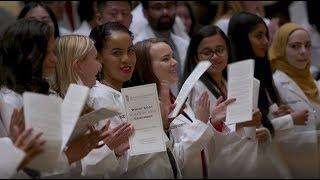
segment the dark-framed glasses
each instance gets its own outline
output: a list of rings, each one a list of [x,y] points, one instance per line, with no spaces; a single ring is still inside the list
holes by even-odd
[[[217,56],[222,57],[226,56],[227,52],[225,47],[221,46],[218,47],[213,50],[213,49],[206,48],[198,52],[198,56],[200,59],[204,59],[208,60],[212,58],[214,54]]]

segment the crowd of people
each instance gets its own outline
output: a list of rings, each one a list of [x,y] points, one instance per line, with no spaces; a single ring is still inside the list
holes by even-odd
[[[317,49],[313,48],[313,44],[319,43],[308,27],[291,21],[282,24],[277,18],[271,19],[265,18],[262,4],[258,1],[219,1],[217,16],[214,22],[196,29],[195,17],[189,2],[171,1],[140,1],[133,7],[132,1],[110,1],[95,0],[80,2],[78,9],[82,24],[72,31],[63,28],[59,22],[60,17],[48,2],[34,1],[27,1],[14,21],[7,24],[0,33],[0,178],[134,178],[180,179],[197,178],[320,178],[318,132],[320,125],[320,99],[317,69],[314,62],[318,56],[311,56]],[[70,84],[76,84],[88,87],[90,91],[82,115],[101,108],[119,107],[121,113],[97,124],[90,124],[86,133],[68,143],[61,152],[55,166],[45,171],[34,169],[28,165],[45,151],[46,141],[42,133],[25,126],[22,96],[24,92],[32,92],[64,99]],[[150,84],[155,83],[158,90],[163,128],[163,136],[167,138],[165,151],[132,156],[129,155],[129,138],[135,134],[135,126],[129,123],[130,117],[126,117],[124,100],[121,94],[121,88]],[[238,100],[228,97],[227,65],[241,60],[254,59],[254,77],[260,81],[258,107],[252,111],[252,120],[235,124],[235,131],[225,124],[227,106]],[[199,62],[209,60],[212,64],[194,85],[176,118],[168,118],[182,86]],[[244,129],[248,127],[255,128],[255,138],[248,138]]]

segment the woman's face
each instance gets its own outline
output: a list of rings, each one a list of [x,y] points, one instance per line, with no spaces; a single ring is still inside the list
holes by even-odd
[[[159,42],[159,43],[152,44],[149,51],[153,70],[157,78],[161,81],[165,80],[172,84],[176,83],[178,80],[177,66],[177,62],[173,57],[173,52],[169,45],[163,42]]]
[[[176,9],[176,13],[182,20],[186,29],[186,32],[190,32],[191,27],[192,23],[192,21],[190,15],[190,14],[187,7],[184,5],[178,5]]]
[[[262,23],[261,23],[257,25],[256,26],[248,35],[250,43],[256,57],[262,58],[265,57],[268,50],[268,43],[267,30],[264,24]]]
[[[136,57],[131,37],[128,33],[119,31],[118,32],[112,31],[111,34],[105,41],[107,41],[105,46],[99,56],[99,58],[103,65],[103,73],[105,80],[107,80],[117,83],[122,83],[131,79],[132,74],[135,67],[136,61]]]
[[[95,47],[93,47],[83,61],[79,61],[79,65],[81,66],[82,73],[80,73],[78,74],[82,81],[84,85],[91,87],[96,84],[96,76],[101,68],[102,66],[98,59],[97,58],[97,52]]]
[[[223,38],[219,35],[218,34],[216,35],[210,36],[203,39],[200,43],[197,50],[197,53],[199,61],[208,60],[210,59],[212,65],[207,71],[211,74],[221,74],[227,65],[228,61],[228,53],[226,43]]]
[[[43,7],[39,6],[36,7],[32,9],[26,14],[25,19],[31,19],[36,20],[47,23],[49,25],[54,28],[54,25],[51,18],[50,17],[48,13]]]
[[[48,43],[46,54],[43,64],[43,71],[42,77],[45,78],[49,78],[55,75],[55,69],[57,61],[57,58],[55,52],[55,40],[53,36],[51,36]]]
[[[299,69],[304,69],[310,61],[311,59],[311,42],[309,34],[304,30],[299,29],[295,31],[289,36],[288,41],[286,48],[286,58],[288,63],[292,66]]]

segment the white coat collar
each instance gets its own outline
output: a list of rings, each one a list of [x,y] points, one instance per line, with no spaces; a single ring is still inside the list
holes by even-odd
[[[286,88],[290,91],[306,101],[307,102],[309,102],[309,100],[304,93],[300,87],[287,75],[283,72],[277,69],[274,75],[275,77],[279,82],[281,86],[281,87]]]
[[[111,87],[101,83],[98,81],[97,80],[95,86],[98,87],[102,87],[102,89],[106,89],[107,91],[112,93],[113,94],[118,97],[123,95],[121,95],[121,91],[120,93],[119,91],[114,89]]]

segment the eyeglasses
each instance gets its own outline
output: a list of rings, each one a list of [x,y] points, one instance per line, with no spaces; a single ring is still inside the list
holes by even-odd
[[[206,59],[208,60],[212,58],[215,53],[217,57],[218,56],[221,57],[226,56],[226,48],[222,46],[219,46],[221,47],[217,47],[215,50],[209,49],[207,48],[199,52],[198,51],[198,55],[199,59]]]
[[[172,10],[176,7],[176,3],[174,2],[168,2],[164,3],[157,3],[152,6],[150,6],[151,9],[155,11],[162,11],[163,9]]]

